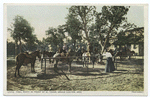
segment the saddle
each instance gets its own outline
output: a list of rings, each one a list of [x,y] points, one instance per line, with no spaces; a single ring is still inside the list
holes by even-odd
[[[23,53],[25,54],[27,58],[32,58],[32,54],[31,56],[28,52]]]

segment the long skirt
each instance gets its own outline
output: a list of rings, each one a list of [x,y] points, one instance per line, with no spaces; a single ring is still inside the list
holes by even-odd
[[[111,72],[115,70],[115,67],[111,57],[108,57],[107,60],[105,70],[105,72]]]

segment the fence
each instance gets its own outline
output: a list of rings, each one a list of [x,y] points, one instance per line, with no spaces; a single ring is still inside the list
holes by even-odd
[[[45,68],[44,72],[46,75],[46,62],[48,58],[49,60],[52,59],[71,59],[69,58],[73,59],[78,57],[79,58],[83,58],[83,56],[73,56],[69,57],[54,57],[56,58],[52,57],[45,57],[41,58],[41,70],[43,66],[43,60],[45,64]],[[84,63],[87,68],[87,73],[88,71],[88,66],[87,61],[84,61]],[[95,56],[93,56],[84,56],[84,58],[91,58]]]
[[[52,57],[45,57],[41,58],[41,70],[43,66],[43,62],[44,62],[45,68],[44,72],[46,75],[46,64],[47,66],[46,62],[48,58],[48,60],[53,59],[67,59],[74,58],[72,59],[77,58],[83,58],[83,56],[74,56],[70,57],[54,57],[56,58]],[[119,59],[121,58],[116,58],[115,60],[113,59],[115,67],[116,71],[117,70],[118,64],[119,63],[123,61]],[[88,62],[89,63],[86,59],[86,62],[85,60],[83,64],[86,66],[87,70],[87,74],[88,72],[88,64],[89,66]],[[139,58],[143,59],[143,56],[132,56],[131,59],[134,58],[134,59],[138,57],[141,57]],[[89,58],[90,57],[91,58],[96,56],[84,56],[84,58]],[[106,63],[106,59],[102,59],[105,60],[105,64]],[[123,60],[126,61],[130,59],[125,59],[127,60]],[[94,66],[96,64],[93,64],[93,68]],[[123,57],[125,57],[124,55]],[[83,60],[82,59],[82,61],[83,61]]]

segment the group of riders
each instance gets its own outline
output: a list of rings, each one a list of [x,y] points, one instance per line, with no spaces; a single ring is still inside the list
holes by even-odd
[[[96,59],[99,59],[104,56],[107,58],[106,66],[105,71],[107,72],[111,72],[115,70],[114,68],[114,64],[113,62],[115,61],[112,61],[112,57],[115,56],[117,55],[115,54],[122,54],[127,52],[128,51],[129,51],[126,46],[121,49],[116,48],[115,50],[110,50],[106,49],[106,52],[104,54],[100,54],[100,52],[98,48],[97,47],[93,48],[92,46],[87,46],[87,49],[86,49],[82,46],[78,45],[76,50],[73,50],[71,46],[70,46],[68,50],[66,43],[65,45],[64,43],[63,47],[59,47],[57,50],[57,52],[52,52],[44,51],[46,52],[48,57],[53,57],[54,59],[54,57],[58,58],[60,55],[60,57],[64,57],[67,58],[62,60],[60,59],[55,59],[56,61],[56,65],[55,63],[54,67],[58,67],[57,66],[58,61],[63,61],[69,63],[69,68],[70,66],[69,70],[71,70],[71,63],[73,60],[73,58],[69,58],[67,57],[68,55],[71,56],[76,56],[78,58],[84,59],[83,62],[86,65],[85,63],[87,59],[90,61],[91,59],[92,61],[93,67],[94,69],[94,62],[96,62]],[[35,61],[36,59],[36,55],[39,59],[40,62],[41,58],[41,54],[40,50],[38,50],[31,53],[31,54],[27,52],[21,53],[16,56],[16,66],[15,77],[16,75],[17,70],[18,72],[18,76],[19,74],[19,70],[22,64],[26,65],[28,65],[26,64],[31,63],[31,71],[35,71],[34,68]],[[130,51],[130,53],[135,53],[132,51]],[[86,54],[87,56],[89,54],[88,58],[86,55],[86,58],[85,56]],[[96,58],[96,55],[98,55],[98,58]],[[44,56],[44,53],[43,54]],[[121,60],[121,57],[120,58]]]
[[[87,49],[84,48],[84,46],[78,45],[77,46],[75,50],[74,50],[76,54],[76,56],[82,56],[83,53],[88,52],[91,54],[92,53],[93,54],[97,54],[101,52],[99,50],[98,47],[93,48],[92,46],[87,47]],[[72,46],[69,46],[69,49],[68,47],[65,42],[64,44],[61,48],[60,45],[58,48],[57,46],[57,51],[55,53],[53,57],[54,57],[61,54],[61,56],[66,56],[67,52],[73,51]],[[121,54],[126,53],[128,49],[125,45],[124,47],[120,48],[117,48],[116,46],[115,50],[110,49],[112,56],[117,56],[118,52],[121,52]],[[25,52],[26,56],[30,58],[31,56],[27,53],[29,52]],[[50,52],[53,52],[52,48],[50,46]]]

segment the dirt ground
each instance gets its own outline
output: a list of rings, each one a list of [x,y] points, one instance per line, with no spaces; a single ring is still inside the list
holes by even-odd
[[[121,61],[120,62],[118,58],[115,64],[115,67],[117,63],[117,70],[111,73],[106,73],[104,72],[105,68],[105,65],[100,64],[96,64],[93,69],[91,64],[89,64],[88,71],[87,73],[87,68],[82,66],[83,65],[79,62],[73,61],[72,66],[72,71],[70,74],[68,71],[68,65],[59,63],[58,69],[59,68],[58,72],[54,72],[53,65],[54,64],[49,64],[48,60],[47,62],[46,69],[46,75],[44,72],[45,68],[43,64],[42,68],[43,67],[41,70],[41,64],[37,59],[35,65],[35,69],[36,73],[31,73],[31,65],[29,64],[26,66],[22,66],[20,70],[20,73],[22,77],[14,77],[15,69],[15,64],[13,61],[10,67],[10,62],[8,62],[7,66],[7,90],[10,91],[39,91],[52,91],[56,90],[77,91],[144,91],[144,69],[143,60],[141,59],[134,59]],[[104,59],[104,63],[106,62]]]

